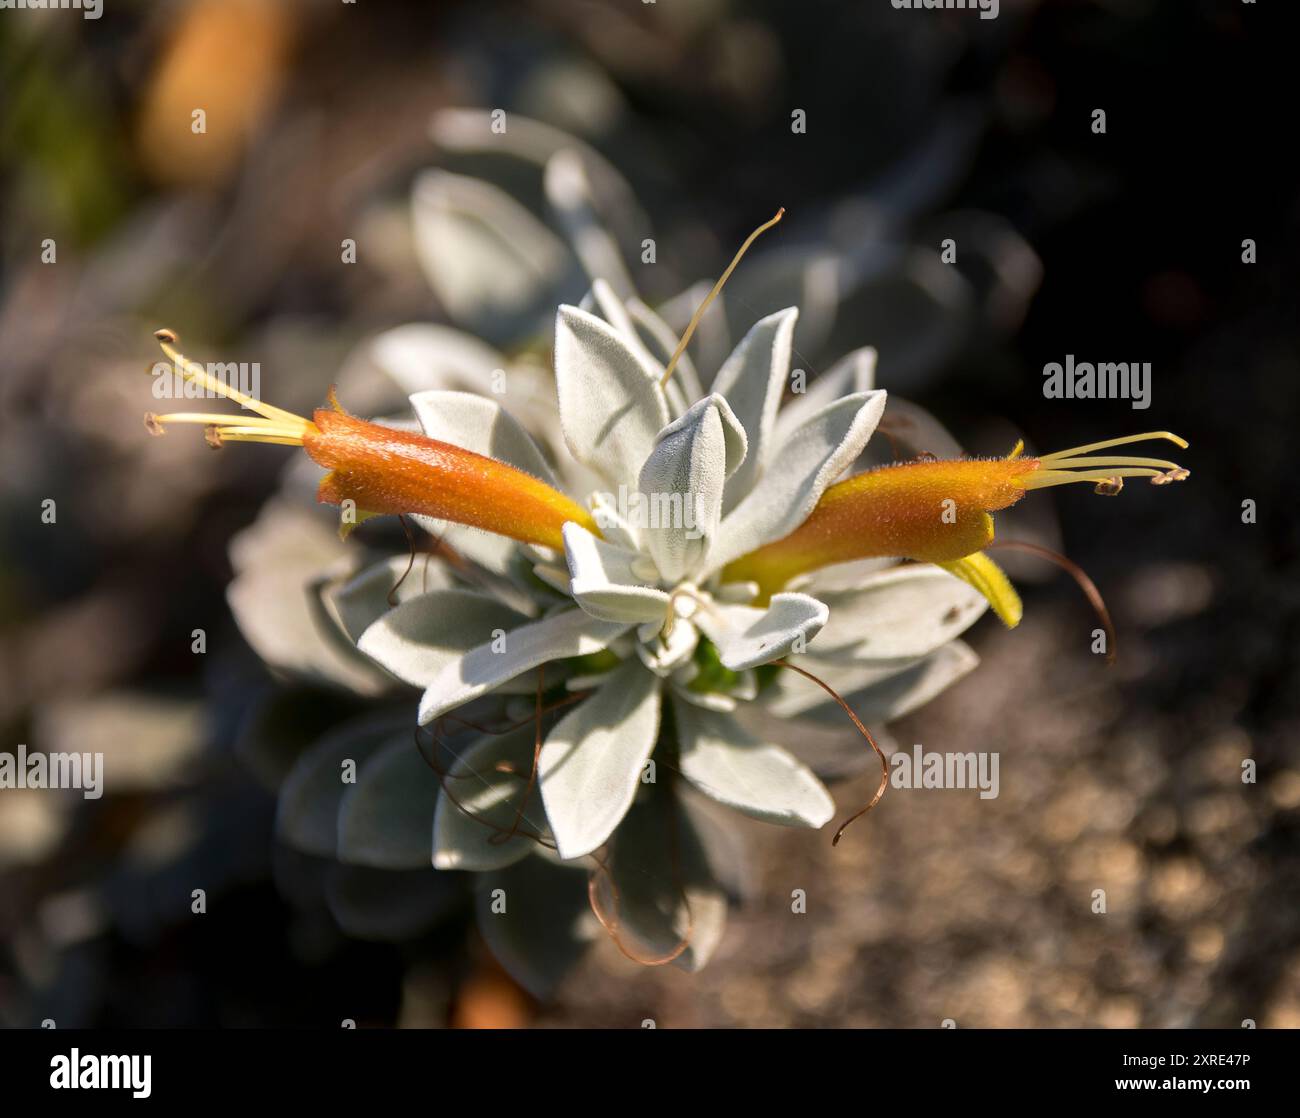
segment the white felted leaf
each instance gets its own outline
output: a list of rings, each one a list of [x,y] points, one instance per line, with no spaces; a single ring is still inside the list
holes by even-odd
[[[618,332],[650,372],[652,372],[653,359],[640,337],[625,305],[608,282],[601,278],[594,278],[589,295],[584,297],[582,309],[597,313]]]
[[[574,457],[600,474],[609,484],[634,486],[637,472],[654,445],[656,436],[669,419],[665,397],[651,373],[616,330],[606,322],[573,306],[560,306],[557,316],[554,355],[561,423],[565,441]]]
[[[560,594],[566,597],[571,596],[571,579],[567,568],[558,565],[547,563],[538,563],[533,565],[533,573],[537,578]]]
[[[710,821],[686,798],[652,786],[650,794],[633,806],[613,837],[606,870],[595,875],[594,899],[625,952],[647,962],[662,961],[674,955],[673,965],[691,972],[703,967],[721,940],[729,904],[721,876],[733,868],[715,864],[714,854],[723,847],[705,830]]]
[[[964,450],[950,432],[932,415],[919,405],[892,394],[889,401],[884,422],[890,435],[897,445],[899,457],[929,454],[941,459],[956,459],[964,456]]]
[[[408,941],[445,919],[463,904],[463,887],[454,877],[434,873],[426,866],[417,870],[389,871],[340,863],[327,867],[325,878],[325,898],[330,914],[345,934],[356,939],[396,942]]]
[[[492,953],[518,983],[539,999],[546,999],[602,932],[588,902],[588,872],[582,865],[569,866],[537,855],[498,870],[487,871],[475,879],[477,925]],[[503,910],[499,902],[502,896],[507,900]]]
[[[796,344],[806,353],[830,349],[832,327],[843,322],[851,337],[876,339],[876,335],[859,331],[855,323],[841,318],[839,312],[851,266],[842,253],[814,242],[795,245],[773,241],[733,277],[734,285],[731,295],[734,305],[745,310],[747,320],[787,307],[798,307],[800,312]]]
[[[480,644],[443,668],[431,682],[420,702],[419,723],[426,724],[442,714],[486,693],[518,675],[549,661],[590,654],[602,650],[629,628],[629,624],[598,621],[579,609],[570,609],[508,631],[502,640]]]
[[[538,847],[530,835],[546,836],[548,831],[542,803],[535,789],[526,806],[518,829],[523,833],[504,839],[501,833],[513,827],[533,763],[536,727],[531,723],[503,734],[486,734],[467,747],[451,765],[438,799],[433,824],[433,864],[437,869],[483,871],[504,867],[520,860]]]
[[[727,484],[724,509],[729,511],[748,493],[762,473],[771,450],[770,443],[778,410],[788,377],[793,336],[799,310],[793,307],[763,318],[752,327],[719,371],[712,390],[725,397],[748,437],[748,453],[744,462]]]
[[[830,565],[797,577],[791,581],[792,587],[806,591],[823,600],[823,592],[857,589],[876,574],[900,566],[899,559],[882,557],[854,560]]]
[[[444,589],[416,597],[391,610],[365,630],[358,642],[359,648],[405,682],[420,687],[429,687],[447,666],[456,662],[470,650],[493,639],[494,633],[516,629],[530,619],[491,596],[467,589]]]
[[[627,343],[630,349],[656,383],[661,383],[665,369],[664,363],[657,359],[644,341],[642,332],[638,330],[627,307],[619,299],[608,283],[601,279],[595,279],[590,293],[582,300],[581,309],[599,313],[619,334]],[[684,414],[689,403],[681,380],[675,376],[662,386],[671,417],[676,417]]]
[[[599,492],[592,497],[592,514],[603,537],[609,543],[634,551],[640,551],[640,533],[634,524],[620,512],[616,495]]]
[[[666,384],[662,383],[667,358],[660,360],[646,344],[642,331],[638,329],[626,305],[619,301],[612,288],[602,280],[595,279],[589,296],[583,299],[582,309],[597,312],[616,329],[656,383],[662,385],[671,418],[683,415],[690,403],[684,387],[684,380],[678,378],[676,371]]]
[[[486,392],[491,389],[494,370],[505,368],[506,360],[501,353],[472,334],[443,325],[427,324],[409,324],[388,330],[374,337],[368,344],[367,358],[409,395],[431,389],[441,389]]]
[[[718,802],[758,819],[777,824],[820,828],[833,816],[834,803],[826,789],[811,771],[782,748],[752,736],[729,715],[716,713],[675,699],[676,726],[681,749],[679,763],[681,773],[696,788]]]
[[[544,174],[544,188],[549,202],[563,226],[569,241],[588,275],[594,279],[598,277],[626,298],[634,289],[616,241],[605,228],[597,214],[583,158],[578,152],[569,148],[558,152],[547,162]]]
[[[533,440],[517,421],[494,400],[471,393],[431,390],[411,395],[410,402],[423,432],[427,437],[454,445],[514,466],[554,486],[556,482],[548,464]]]
[[[862,347],[844,356],[829,369],[806,384],[803,392],[795,392],[786,400],[778,413],[775,430],[775,439],[778,446],[794,430],[828,405],[849,394],[868,392],[875,388],[876,350],[872,347]]]
[[[625,304],[629,315],[648,350],[660,365],[666,367],[681,340],[657,313],[637,297],[632,297]],[[688,403],[700,399],[703,395],[700,378],[693,360],[687,350],[682,352],[674,369],[672,381],[681,384],[683,397]]]
[[[642,769],[654,748],[660,723],[660,681],[635,658],[616,669],[597,692],[564,717],[548,736],[539,759],[540,787],[560,857],[570,859],[590,853],[605,842],[628,810],[639,786]]]
[[[855,589],[822,592],[819,596],[830,610],[830,618],[808,655],[821,659],[852,659],[857,662],[924,656],[959,635],[986,611],[988,604],[984,596],[968,584],[931,564],[901,566],[872,576]]]
[[[568,522],[563,528],[570,579],[570,593],[586,613],[601,620],[637,623],[666,619],[669,601],[667,593],[648,584],[646,575],[656,573],[640,569],[640,565],[650,565],[646,559],[633,552],[601,540],[576,523]]]
[[[661,628],[637,642],[636,649],[642,661],[652,672],[661,677],[668,677],[690,659],[697,645],[699,637],[698,629],[688,620],[678,618],[665,636]]]
[[[337,850],[339,805],[344,793],[351,785],[343,783],[344,763],[350,763],[358,773],[381,749],[402,737],[409,741],[411,730],[407,717],[369,715],[349,720],[323,737],[296,761],[282,785],[277,803],[276,832],[283,841],[298,850],[321,857],[334,857]]]
[[[455,583],[447,567],[427,553],[412,558],[404,555],[390,557],[370,566],[343,583],[327,587],[322,594],[330,611],[349,638],[355,642],[374,621],[401,603],[431,591],[454,588]]]
[[[775,453],[771,469],[767,470],[741,502],[726,517],[720,530],[720,543],[710,558],[710,567],[718,568],[768,542],[783,538],[805,521],[825,491],[856,459],[874,431],[886,406],[884,391],[846,396],[826,406],[792,431]]]
[[[440,787],[436,773],[423,761],[409,726],[407,732],[397,734],[361,768],[354,785],[346,785],[338,810],[338,857],[341,862],[388,870],[415,869],[429,865],[429,837]]]
[[[364,694],[375,694],[390,686],[384,676],[355,649],[322,604],[313,580],[350,562],[346,547],[328,521],[309,510],[278,498],[265,504],[256,521],[233,538],[230,553],[236,575],[227,589],[227,599],[243,636],[264,661],[293,675],[335,685]]]
[[[429,136],[440,149],[466,154],[487,152],[496,157],[503,155],[543,168],[560,151],[572,151],[581,157],[584,170],[595,198],[605,207],[626,213],[634,229],[644,228],[646,224],[631,188],[612,164],[580,137],[564,129],[515,112],[509,113],[509,129],[498,131],[493,128],[493,110],[480,107],[439,109],[431,118]]]
[[[899,718],[924,704],[976,667],[979,659],[972,649],[960,640],[954,640],[919,660],[865,666],[851,663],[839,666],[834,660],[817,660],[814,670],[816,674],[837,690],[864,723],[870,728]],[[847,720],[841,708],[814,683],[791,672],[784,672],[763,695],[760,702],[777,718],[809,718],[825,724],[845,724]]]
[[[735,697],[723,691],[698,691],[686,686],[685,673],[679,670],[674,681],[674,697],[681,701],[712,712],[730,714],[736,711],[739,705]]]
[[[441,302],[456,319],[485,319],[494,314],[507,317],[522,313],[563,276],[570,259],[562,242],[548,228],[506,192],[490,183],[440,170],[421,172],[412,189],[412,211],[416,254],[428,281]]]
[[[665,580],[674,584],[700,568],[717,536],[724,485],[742,464],[746,454],[746,435],[723,396],[714,394],[696,403],[682,417],[661,430],[655,447],[640,470],[639,486],[646,518],[640,534]]]
[[[508,537],[468,526],[413,513],[409,518],[435,539],[449,546],[461,555],[494,574],[509,577],[513,567],[518,561],[519,547],[518,542]]]
[[[696,612],[693,620],[716,646],[723,665],[733,671],[742,671],[780,658],[793,650],[798,652],[813,639],[827,620],[828,611],[822,603],[804,594],[796,593],[781,593],[773,596],[767,609],[717,603]]]
[[[697,371],[701,373],[701,385],[709,388],[732,349],[732,335],[727,312],[727,296],[725,290],[714,298],[700,319],[687,351],[693,355]],[[697,282],[660,305],[658,310],[661,317],[678,338],[684,333],[694,315],[709,295],[713,285],[712,281],[705,280]]]

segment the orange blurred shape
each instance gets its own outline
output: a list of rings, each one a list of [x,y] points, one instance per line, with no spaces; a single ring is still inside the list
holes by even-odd
[[[293,35],[294,7],[279,0],[195,0],[177,13],[168,29],[143,95],[137,138],[142,163],[150,176],[167,185],[191,185],[220,182],[233,170],[248,141],[276,95]]]
[[[457,994],[450,1021],[452,1027],[462,1029],[516,1029],[529,1027],[533,1012],[529,995],[495,964],[486,962],[477,967],[461,986]]]

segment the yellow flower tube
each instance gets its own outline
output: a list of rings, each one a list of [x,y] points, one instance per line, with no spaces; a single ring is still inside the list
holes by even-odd
[[[889,465],[856,475],[828,487],[807,520],[788,535],[732,561],[723,572],[724,580],[757,582],[764,598],[782,588],[794,577],[829,565],[863,558],[895,557],[939,564],[982,590],[1008,625],[1019,621],[1019,602],[998,568],[980,553],[995,539],[992,513],[1010,506],[1032,489],[1076,482],[1093,482],[1098,493],[1118,494],[1126,477],[1145,477],[1158,486],[1186,478],[1190,471],[1169,460],[1123,456],[1097,456],[1091,452],[1149,439],[1166,439],[1186,448],[1186,441],[1168,432],[1152,432],[1098,442],[1040,457],[1022,457],[1019,444],[1007,457],[994,459],[924,460]]]

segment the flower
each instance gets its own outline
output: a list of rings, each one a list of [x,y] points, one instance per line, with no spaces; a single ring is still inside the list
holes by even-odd
[[[1173,461],[1134,456],[1098,457],[1090,452],[1153,439],[1165,439],[1185,448],[1187,442],[1170,432],[1150,432],[1098,442],[1039,457],[1024,457],[1021,443],[1004,459],[925,460],[891,465],[855,475],[828,488],[810,516],[790,535],[760,547],[727,566],[724,577],[755,581],[764,593],[781,586],[796,575],[834,563],[874,557],[899,557],[938,565],[980,588],[1004,622],[1012,627],[1020,620],[1021,605],[1001,571],[981,553],[995,538],[991,513],[1013,505],[1032,489],[1079,482],[1095,483],[1098,494],[1117,495],[1125,477],[1145,477],[1158,486],[1186,479],[1190,472]]]
[[[639,304],[640,331],[627,304],[596,279],[588,308],[561,306],[556,317],[554,355],[559,424],[567,454],[595,480],[582,502],[565,493],[541,449],[498,401],[468,393],[429,389],[409,398],[423,434],[347,415],[334,397],[309,420],[239,395],[176,352],[174,334],[158,335],[181,374],[237,401],[256,416],[185,413],[147,418],[155,434],[176,423],[204,423],[211,442],[258,441],[300,445],[327,473],[317,497],[345,508],[345,528],[373,514],[404,513],[474,552],[484,532],[509,544],[493,552],[496,578],[471,586],[449,583],[407,598],[355,632],[357,648],[396,677],[422,689],[418,720],[438,738],[477,701],[494,694],[532,697],[522,716],[476,738],[443,768],[433,827],[436,867],[498,872],[544,849],[563,862],[592,859],[591,906],[625,951],[641,961],[702,965],[720,935],[724,908],[691,792],[769,823],[820,828],[832,818],[835,804],[817,776],[768,728],[756,731],[746,707],[776,719],[816,715],[826,704],[809,681],[771,668],[797,656],[825,688],[871,720],[886,720],[925,701],[976,664],[958,637],[991,604],[1009,626],[1020,620],[1016,593],[984,551],[994,537],[991,515],[1041,486],[1089,480],[1115,492],[1126,476],[1176,481],[1187,472],[1170,461],[1089,456],[1089,452],[1151,436],[1133,436],[1047,456],[904,462],[840,479],[858,459],[885,412],[887,394],[873,387],[873,356],[865,350],[823,377],[828,391],[784,406],[797,309],[782,310],[758,321],[722,365],[707,393],[672,332]],[[911,560],[865,572],[859,561]]]

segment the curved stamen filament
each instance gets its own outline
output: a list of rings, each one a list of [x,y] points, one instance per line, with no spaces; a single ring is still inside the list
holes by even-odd
[[[1098,456],[1089,452],[1155,439],[1166,439],[1185,449],[1187,442],[1172,432],[1145,433],[1096,442],[1041,456],[1035,469],[1017,480],[1027,490],[1077,482],[1118,483],[1101,491],[1118,492],[1124,477],[1147,477],[1153,484],[1162,485],[1187,478],[1191,472],[1174,461],[1138,456]]]
[[[705,312],[727,281],[753,242],[765,231],[780,222],[785,211],[782,206],[773,217],[751,232],[739,249],[728,266],[695,312],[674,351],[659,382],[661,389],[667,385],[680,358],[689,343]]]
[[[285,428],[286,424],[282,420],[243,415],[223,415],[205,412],[182,413],[178,412],[159,416],[152,413],[146,413],[156,422],[170,424],[191,424],[207,426],[217,424],[235,424],[253,427],[270,427]]]
[[[1180,468],[1179,464],[1173,461],[1142,457],[1103,457],[1085,456],[1076,458],[1060,459],[1053,457],[1047,468],[1052,469],[1060,469],[1083,466],[1089,467],[1118,466],[1143,466],[1160,467],[1167,470]]]
[[[1022,479],[1021,483],[1025,489],[1035,489],[1076,482],[1097,482],[1119,477],[1146,477],[1155,479],[1168,476],[1169,472],[1150,468],[1138,468],[1085,470],[1076,471],[1064,470],[1040,470],[1026,476]]]
[[[205,426],[208,442],[217,447],[224,441],[266,442],[287,445],[301,445],[306,434],[316,429],[312,421],[249,396],[209,373],[201,365],[186,358],[176,349],[177,335],[172,331],[164,329],[154,332],[160,347],[184,381],[197,385],[219,397],[230,400],[257,414],[235,416],[185,412],[146,416],[146,425],[152,434],[161,435],[168,424],[197,424]]]
[[[247,428],[212,425],[205,430],[205,436],[210,445],[218,447],[227,442],[256,442],[280,445],[303,446],[303,440],[301,436],[289,431],[269,431],[264,428]]]
[[[1156,439],[1164,439],[1172,442],[1185,450],[1188,446],[1188,442],[1170,431],[1156,431],[1104,440],[1071,448],[1041,457],[1044,462],[1054,459],[1072,457],[1097,450],[1106,449],[1111,447]]]

